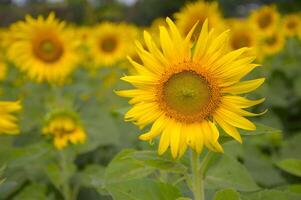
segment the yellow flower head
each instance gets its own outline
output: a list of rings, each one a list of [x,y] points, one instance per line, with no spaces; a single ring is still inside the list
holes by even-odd
[[[230,48],[234,50],[239,49],[243,47],[252,47],[256,46],[256,42],[257,38],[256,32],[253,30],[255,29],[253,25],[246,20],[242,19],[233,19],[227,21],[231,30],[230,35]]]
[[[5,39],[7,34],[7,29],[5,28],[0,28],[0,48],[2,50],[1,48],[3,48],[5,43]]]
[[[6,74],[7,70],[6,64],[2,59],[0,55],[0,57],[0,81],[4,80],[6,76],[7,72]]]
[[[133,51],[133,42],[137,36],[138,32],[135,26],[130,25],[126,24],[116,24],[109,22],[103,22],[92,30],[91,35],[89,38],[88,45],[91,52],[91,56],[95,62],[96,66],[110,66],[114,64],[119,61],[124,60],[125,56]]]
[[[14,102],[4,101],[0,101],[0,134],[19,134],[19,129],[17,123],[17,118],[12,114],[20,111],[22,107],[21,106],[19,101]]]
[[[30,16],[26,16],[26,20],[17,23],[11,26],[10,32],[11,36],[9,40],[11,43],[8,50],[8,57],[16,64],[19,69],[27,74],[29,78],[38,82],[48,81],[54,83],[62,83],[75,67],[78,60],[77,49],[78,43],[74,36],[74,32],[66,28],[65,22],[59,22],[55,17],[53,12],[46,19],[41,16],[35,19]]]
[[[212,2],[210,3],[202,1],[196,1],[198,2],[188,4],[177,13],[175,15],[176,23],[180,30],[183,35],[187,35],[188,33],[194,25],[198,22],[199,24],[203,24],[206,19],[208,19],[209,30],[213,27],[223,29],[222,16],[222,15],[219,10],[217,2]],[[195,32],[196,36],[199,32],[199,29]]]
[[[262,56],[273,55],[279,53],[283,48],[285,44],[285,37],[283,33],[283,31],[279,30],[281,31],[276,31],[269,35],[265,36],[260,39],[259,43],[261,50]]]
[[[272,5],[274,6],[263,6],[260,8],[256,10],[251,13],[250,18],[251,23],[253,23],[255,28],[256,28],[257,33],[267,35],[265,34],[270,34],[275,31],[279,24],[279,14],[277,10],[276,6]]]
[[[282,21],[283,26],[283,30],[285,35],[291,37],[297,35],[301,28],[301,20],[299,15],[297,14],[289,14],[291,15],[286,15],[283,19],[283,23]]]
[[[53,137],[53,143],[56,149],[60,150],[67,146],[67,145],[71,143],[72,144],[84,143],[86,139],[86,134],[82,126],[79,121],[78,116],[73,113],[65,112],[60,112],[52,114],[47,118],[44,128],[43,126],[43,134]]]
[[[204,145],[212,151],[223,152],[222,148],[218,141],[219,135],[218,124],[228,134],[238,141],[243,142],[237,129],[256,130],[255,125],[244,117],[257,115],[243,109],[262,103],[265,99],[251,100],[238,95],[253,91],[264,82],[264,78],[245,81],[240,80],[258,65],[252,63],[256,57],[248,55],[248,47],[228,52],[229,30],[217,35],[214,29],[208,30],[208,20],[204,23],[193,49],[190,42],[195,26],[190,31],[184,39],[173,22],[167,17],[168,29],[160,26],[160,39],[161,47],[157,47],[149,33],[145,32],[144,37],[147,49],[143,48],[141,44],[137,42],[137,50],[143,62],[141,65],[130,59],[138,74],[123,77],[122,80],[131,83],[136,89],[117,91],[118,95],[131,98],[129,102],[133,107],[125,114],[125,119],[133,122],[141,128],[152,123],[151,129],[146,133],[140,136],[140,140],[151,140],[160,135],[159,154],[163,154],[170,146],[173,157],[181,157],[188,146],[200,153]]]

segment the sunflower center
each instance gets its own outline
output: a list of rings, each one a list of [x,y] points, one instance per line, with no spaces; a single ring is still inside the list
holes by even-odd
[[[101,41],[100,46],[101,50],[103,50],[105,52],[110,53],[114,51],[116,49],[117,45],[117,41],[116,39],[112,37],[108,37]]]
[[[182,114],[187,115],[194,114],[200,111],[209,99],[209,91],[208,86],[203,78],[199,75],[194,72],[190,71],[185,71],[172,75],[164,85],[163,93],[163,97],[168,106],[172,109]]]
[[[36,57],[45,62],[51,63],[56,61],[60,59],[63,54],[63,49],[62,44],[58,40],[51,38],[45,38],[36,42],[33,49],[34,53],[36,56]]]
[[[296,21],[289,21],[287,25],[288,29],[291,29],[292,30],[296,28],[297,26],[297,25]]]
[[[159,94],[159,103],[162,109],[166,111],[166,113],[169,117],[174,118],[180,121],[190,123],[200,121],[209,116],[216,107],[216,106],[219,101],[219,92],[217,88],[212,86],[205,77],[198,73],[194,71],[190,70],[186,70],[176,73],[172,74],[162,85]]]
[[[258,22],[261,29],[262,27],[263,29],[268,27],[271,23],[272,21],[272,17],[270,13],[266,13],[264,14],[260,17]]]
[[[238,49],[244,47],[250,47],[251,45],[251,40],[249,36],[245,34],[241,34],[234,36],[234,37],[231,43],[231,44],[233,48],[234,49]]]
[[[265,43],[270,46],[272,46],[277,43],[277,37],[276,36],[272,36],[270,37],[269,37],[265,39]]]

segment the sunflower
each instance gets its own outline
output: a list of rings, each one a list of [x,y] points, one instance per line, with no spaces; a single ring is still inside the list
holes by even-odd
[[[260,47],[262,51],[261,51],[263,56],[275,55],[276,54],[280,52],[283,48],[285,44],[285,36],[283,32],[283,31],[279,30],[281,31],[276,31],[271,34],[261,38],[259,42]]]
[[[234,50],[239,49],[243,47],[255,47],[256,45],[257,38],[256,33],[254,30],[254,26],[246,20],[244,19],[230,19],[232,20],[228,20],[227,23],[231,29],[230,38],[230,48]]]
[[[8,29],[2,28],[0,28],[0,48],[3,48],[5,41],[4,42],[6,34],[7,30]]]
[[[6,76],[7,72],[7,68],[6,65],[2,59],[1,61],[1,55],[0,57],[0,81],[4,80]]]
[[[91,56],[95,62],[96,66],[110,66],[114,64],[119,61],[124,60],[125,56],[130,53],[134,51],[132,44],[138,34],[135,26],[126,24],[117,24],[109,22],[103,22],[94,29],[89,38],[88,45],[91,52]]]
[[[19,129],[17,123],[17,118],[12,114],[21,110],[21,106],[19,101],[12,102],[6,101],[0,101],[0,134],[17,134],[19,133]]]
[[[217,2],[213,2],[209,3],[210,2],[197,1],[199,2],[190,3],[188,4],[177,13],[174,16],[176,20],[176,23],[180,30],[183,35],[186,35],[197,22],[201,24],[203,24],[206,19],[208,19],[209,28],[210,30],[213,26],[214,27],[218,29],[224,29],[224,23],[223,25],[222,15],[219,10]],[[196,37],[199,32],[199,30],[198,29],[195,33]]]
[[[276,30],[279,24],[279,14],[277,10],[276,6],[272,5],[273,6],[263,6],[260,8],[252,12],[250,16],[250,22],[254,24],[254,26],[256,29],[257,33],[265,35],[267,34],[271,34],[272,32]]]
[[[58,113],[51,114],[46,120],[45,125],[42,130],[43,134],[49,136],[53,137],[53,143],[55,147],[55,148],[60,150],[67,146],[69,143],[76,144],[80,143],[84,143],[86,138],[86,134],[83,128],[83,127],[80,123],[78,117],[75,113],[65,112],[56,112]]]
[[[229,30],[218,35],[213,28],[209,33],[207,19],[204,23],[194,48],[192,48],[190,40],[196,25],[191,29],[184,39],[173,22],[167,17],[168,29],[160,26],[160,34],[161,48],[157,47],[149,33],[145,32],[144,37],[147,49],[143,48],[141,44],[137,42],[137,50],[143,62],[142,66],[130,59],[130,61],[137,70],[137,75],[123,77],[122,80],[131,83],[136,89],[117,91],[118,95],[132,99],[128,102],[134,106],[125,114],[125,119],[133,122],[141,128],[152,123],[151,129],[140,136],[140,140],[152,140],[157,136],[161,135],[158,151],[161,155],[170,147],[173,158],[183,155],[188,145],[199,154],[204,146],[213,151],[222,152],[222,147],[218,141],[219,135],[218,124],[228,134],[241,143],[242,139],[237,128],[248,130],[256,130],[255,125],[244,117],[257,115],[243,109],[263,102],[265,99],[251,100],[238,95],[247,93],[256,89],[264,82],[264,78],[245,81],[239,81],[258,65],[252,63],[256,57],[248,55],[249,48],[243,48],[233,51],[228,51]]]
[[[78,43],[74,36],[73,31],[65,27],[65,22],[59,22],[55,17],[54,13],[52,13],[45,19],[40,15],[36,20],[30,16],[26,16],[25,21],[21,21],[11,26],[10,32],[11,36],[9,40],[11,43],[8,49],[8,56],[16,65],[19,69],[27,74],[29,78],[38,82],[48,81],[54,83],[62,83],[75,67],[78,59],[77,50],[77,45]]]
[[[297,14],[289,14],[291,15],[286,15],[283,19],[282,25],[283,23],[283,30],[285,35],[291,37],[297,35],[301,27],[301,20],[299,15]]]

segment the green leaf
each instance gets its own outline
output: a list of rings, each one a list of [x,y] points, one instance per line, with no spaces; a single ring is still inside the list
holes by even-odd
[[[297,176],[301,177],[301,160],[299,159],[286,159],[284,160],[283,160],[277,163],[277,165],[278,167],[286,172],[291,174]]]
[[[236,191],[232,189],[225,189],[218,191],[215,193],[214,200],[240,200],[241,198],[240,199],[240,194]]]
[[[115,156],[108,166],[105,172],[105,180],[106,184],[114,182],[118,182],[132,179],[141,178],[146,176],[153,172],[155,169],[152,167],[146,165],[142,162],[130,157],[131,154],[135,152],[135,150],[131,150],[127,149],[122,151]]]
[[[221,157],[221,158],[213,167],[208,170],[205,180],[205,184],[210,188],[218,189],[227,188],[234,188],[239,191],[254,191],[259,189],[255,182],[245,167],[235,159],[225,154]]]
[[[251,136],[269,135],[274,135],[278,136],[281,135],[282,131],[271,127],[260,123],[254,123],[256,126],[256,130],[252,131],[240,130],[240,133],[243,138],[245,138]],[[229,136],[229,135],[224,132],[224,130],[220,129],[220,133],[221,133],[219,140],[220,143],[224,144],[230,141],[233,141],[233,138]]]
[[[284,191],[272,190],[263,190],[263,191],[252,193],[247,193],[243,195],[242,196],[242,200],[299,200],[301,199],[301,195],[300,195],[293,193]]]
[[[94,150],[95,149],[101,145],[116,145],[119,141],[119,132],[116,126],[112,116],[109,115],[108,111],[104,109],[100,109],[99,106],[98,102],[93,102],[88,105],[85,105],[85,106],[81,114],[81,115],[83,119],[83,123],[88,135],[87,140],[84,144],[80,145],[77,146],[78,151],[82,153]],[[99,110],[96,113],[95,110]]]
[[[134,179],[136,180],[131,180],[118,183],[111,184],[107,186],[107,188],[112,196],[114,200],[168,200],[175,200],[179,197],[181,197],[179,190],[171,185],[164,183],[159,182],[148,179]]]
[[[34,200],[32,199],[40,200],[44,200],[48,199],[46,195],[47,187],[46,185],[42,184],[31,184],[23,189],[18,195],[14,197],[14,200]]]
[[[99,165],[93,164],[85,167],[85,169],[79,173],[79,180],[82,186],[89,187],[102,187],[104,183],[104,175],[105,171],[104,167],[103,167]]]
[[[5,178],[2,178],[2,175],[4,171],[6,166],[2,166],[1,168],[0,166],[0,186],[5,180]]]
[[[301,144],[300,146],[301,140],[301,132],[300,132],[286,140],[283,144],[281,150],[281,158],[283,159],[290,158],[301,159],[301,153],[300,155],[301,149]]]
[[[241,135],[246,136],[260,135],[265,134],[277,133],[281,133],[281,130],[276,129],[266,125],[259,123],[255,123],[256,127],[256,130],[254,131],[249,131],[241,130],[240,133]]]
[[[67,162],[65,168],[66,166],[65,172],[62,168],[62,166],[59,166],[58,163],[50,163],[47,167],[45,171],[48,177],[53,184],[53,185],[59,189],[64,183],[66,181],[70,180],[71,177],[74,173],[76,169],[75,165],[71,162]]]
[[[157,152],[158,151],[135,151],[128,156],[131,158],[133,158],[138,161],[142,161],[144,164],[157,169],[163,170],[167,170],[168,172],[181,173],[185,173],[187,170],[186,166],[176,161],[170,157],[164,156],[159,156]]]

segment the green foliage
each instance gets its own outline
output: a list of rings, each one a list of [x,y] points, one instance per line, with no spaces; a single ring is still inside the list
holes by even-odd
[[[173,186],[169,184],[163,183],[157,181],[146,179],[134,179],[132,180],[124,181],[107,185],[107,188],[114,199],[119,200],[134,200],[139,199],[150,200],[157,199],[164,200],[168,200],[175,199],[181,196],[181,194],[178,189]]]
[[[222,189],[224,190],[217,191],[214,197],[214,200],[241,200],[240,195],[238,192],[232,189]]]
[[[283,170],[293,175],[301,177],[301,160],[299,159],[286,159],[284,160],[283,160],[277,163],[277,166]]]
[[[220,189],[229,187],[234,188],[239,191],[255,191],[259,189],[255,182],[252,178],[247,169],[240,163],[237,160],[226,155],[223,155],[221,158],[208,172],[205,180],[209,188]]]

